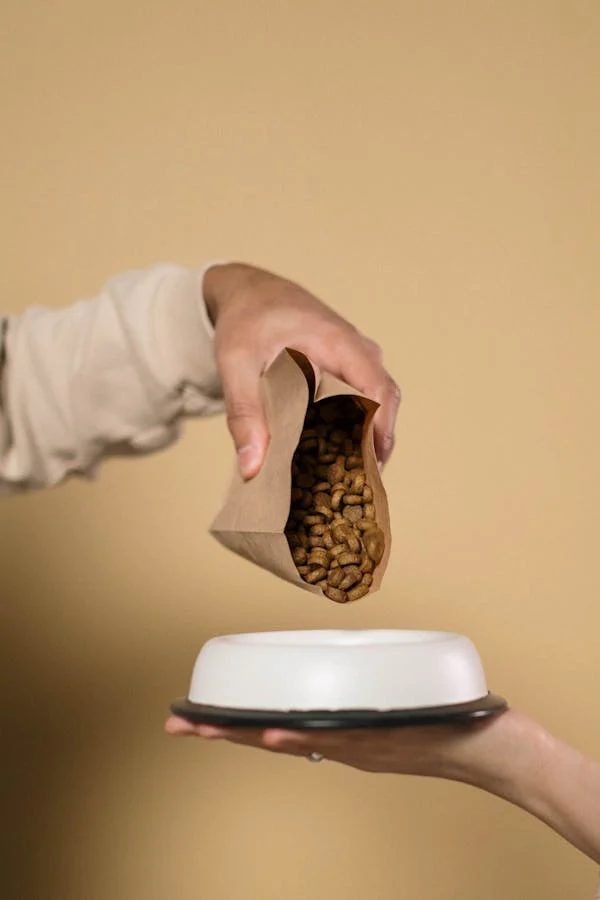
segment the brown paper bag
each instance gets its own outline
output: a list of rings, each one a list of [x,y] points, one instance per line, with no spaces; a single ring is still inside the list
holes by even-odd
[[[391,540],[387,497],[381,481],[374,450],[372,419],[379,405],[332,375],[326,374],[319,375],[309,360],[297,351],[284,349],[267,371],[262,380],[270,440],[266,459],[260,473],[250,481],[243,481],[237,470],[223,506],[211,527],[211,533],[226,548],[302,589],[324,596],[320,587],[306,583],[298,573],[284,532],[290,510],[292,481],[291,464],[302,432],[305,416],[310,403],[338,396],[354,396],[365,413],[362,447],[364,472],[373,492],[377,524],[384,534],[385,546],[383,557],[374,570],[369,594],[379,589],[389,559]]]

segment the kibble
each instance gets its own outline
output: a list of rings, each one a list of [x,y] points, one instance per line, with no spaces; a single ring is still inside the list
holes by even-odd
[[[368,593],[373,583],[373,572],[385,554],[385,535],[377,523],[373,491],[366,478],[362,452],[364,411],[352,397],[328,399],[312,405],[308,410],[299,444],[292,463],[291,506],[285,533],[299,575],[309,584],[318,586],[328,598],[338,604],[359,599]]]

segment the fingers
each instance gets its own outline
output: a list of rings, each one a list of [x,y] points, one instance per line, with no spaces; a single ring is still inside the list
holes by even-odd
[[[245,480],[255,476],[263,465],[269,439],[260,386],[261,371],[255,358],[248,352],[230,352],[225,351],[219,361],[219,365],[223,386],[228,425],[236,448],[240,473]]]
[[[374,439],[376,456],[381,468],[387,463],[394,449],[396,421],[401,400],[400,389],[390,377],[386,376],[385,382],[382,386],[381,391],[375,399],[381,404],[374,417]]]
[[[305,756],[314,751],[323,752],[317,745],[320,736],[278,729],[261,729],[245,727],[235,728],[230,728],[205,724],[195,725],[178,717],[172,716],[165,722],[165,731],[172,736],[179,737],[195,736],[210,740],[225,740],[229,742],[274,752],[292,755]]]
[[[167,719],[165,726],[165,731],[170,735],[179,737],[186,736],[192,736],[196,734],[194,725],[178,717],[172,716]]]
[[[278,729],[267,729],[235,728],[233,729],[219,729],[219,736],[229,742],[264,750],[280,754],[306,757],[312,752],[322,752],[319,745],[319,736]]]

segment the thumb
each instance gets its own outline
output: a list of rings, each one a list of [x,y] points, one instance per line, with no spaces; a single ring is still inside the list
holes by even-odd
[[[234,362],[221,362],[221,372],[228,425],[237,453],[240,472],[244,479],[253,478],[259,471],[263,464],[268,444],[269,438],[260,385],[260,372],[254,369],[250,360],[238,359]]]

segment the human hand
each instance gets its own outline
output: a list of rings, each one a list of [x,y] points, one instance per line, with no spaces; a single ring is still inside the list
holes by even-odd
[[[174,736],[196,736],[211,740],[221,739],[238,744],[282,754],[306,757],[315,751],[327,760],[370,772],[437,777],[464,782],[504,796],[512,783],[523,783],[543,762],[544,733],[540,727],[519,713],[510,710],[503,714],[478,723],[397,728],[289,731],[280,729],[229,728],[206,725],[194,725],[177,717],[168,718],[165,731]]]
[[[269,439],[260,390],[260,378],[282,349],[289,347],[305,354],[320,368],[338,377],[381,405],[374,418],[375,455],[382,466],[387,461],[394,447],[394,432],[400,397],[399,389],[383,365],[381,351],[373,341],[360,333],[348,322],[303,288],[271,273],[241,264],[228,264],[209,268],[204,277],[204,296],[208,311],[215,327],[215,354],[223,385],[228,424],[236,446],[241,474],[247,479],[256,475],[264,461]]]

